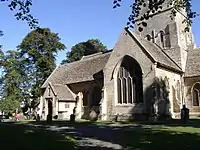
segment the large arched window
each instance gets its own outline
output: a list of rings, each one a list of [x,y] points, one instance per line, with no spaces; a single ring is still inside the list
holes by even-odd
[[[143,101],[142,76],[142,71],[138,63],[132,58],[128,56],[125,56],[122,62],[118,72],[117,79],[117,83],[118,99],[118,103],[121,104],[128,104],[139,103]]]
[[[192,93],[193,99],[192,97],[193,102],[193,106],[199,106],[200,98],[200,83],[195,83],[195,84],[192,89]]]

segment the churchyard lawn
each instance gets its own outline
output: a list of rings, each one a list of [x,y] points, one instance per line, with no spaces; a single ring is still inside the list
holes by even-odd
[[[183,149],[197,150],[199,149],[200,137],[200,127],[199,121],[190,121],[192,122],[186,125],[173,123],[159,123],[161,124],[153,123],[117,123],[99,122],[95,123],[89,122],[79,122],[75,123],[63,122],[54,122],[50,124],[44,122],[38,123],[34,122],[30,122],[22,123],[24,122],[12,123],[0,123],[0,149],[5,150],[21,150],[25,149],[32,150],[61,150],[88,149],[109,150],[114,149],[131,150],[129,149],[138,150],[153,150],[157,149],[168,150],[185,150]]]

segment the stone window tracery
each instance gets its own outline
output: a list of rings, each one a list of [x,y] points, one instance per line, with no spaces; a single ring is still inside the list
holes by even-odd
[[[119,71],[117,77],[117,82],[118,100],[118,104],[129,104],[138,103],[143,101],[142,82],[142,74],[141,69],[138,63],[132,59],[133,58],[126,56],[128,57],[125,57],[119,69]]]

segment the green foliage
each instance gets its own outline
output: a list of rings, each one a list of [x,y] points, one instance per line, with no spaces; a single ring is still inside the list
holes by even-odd
[[[105,45],[103,45],[103,44],[100,40],[96,39],[91,39],[85,42],[81,42],[77,44],[72,47],[70,52],[67,53],[67,57],[65,61],[64,59],[61,64],[68,63],[79,60],[84,56],[85,56],[96,53],[100,52],[104,52],[108,50],[107,49]]]
[[[30,27],[31,29],[36,28],[38,27],[38,23],[37,19],[35,19],[32,15],[30,11],[30,7],[32,6],[32,0],[0,0],[0,2],[9,2],[8,5],[8,6],[11,11],[15,11],[15,15],[14,15],[18,21],[19,20],[26,21]]]
[[[50,29],[46,28],[39,28],[32,31],[26,36],[18,47],[18,52],[20,53],[20,57],[24,57],[23,61],[24,71],[27,76],[24,86],[24,88],[31,92],[32,98],[36,101],[41,94],[41,90],[40,88],[43,83],[48,77],[55,68],[56,66],[55,62],[57,53],[60,51],[65,49],[65,45],[60,42],[60,39],[57,33],[53,33]]]
[[[185,20],[182,22],[186,24],[186,26],[185,31],[189,31],[189,29],[192,23],[192,19],[199,15],[197,13],[192,11],[191,6],[191,0],[135,0],[130,7],[132,8],[131,14],[130,15],[128,19],[127,26],[133,28],[133,26],[136,22],[138,26],[138,30],[142,32],[143,30],[147,25],[147,20],[154,16],[154,15],[162,10],[163,10],[163,4],[167,2],[168,6],[166,7],[171,8],[171,16],[168,16],[172,18],[173,20],[174,15],[175,17],[177,12],[181,12],[184,8],[186,11]],[[122,0],[113,0],[113,8],[121,7]],[[139,15],[144,7],[145,7],[146,11],[143,15]],[[137,19],[137,23],[136,21]]]
[[[1,64],[2,66],[2,72],[3,74],[0,79],[1,91],[1,95],[2,99],[0,102],[0,110],[4,112],[6,114],[12,114],[15,110],[19,108],[20,101],[24,100],[23,99],[22,91],[21,88],[21,84],[23,80],[23,76],[21,67],[21,63],[19,59],[18,54],[16,51],[8,51],[5,56],[2,52],[1,58],[2,62]]]
[[[18,51],[9,51],[5,54],[0,50],[0,64],[2,67],[2,75],[0,79],[1,97],[1,102],[0,109],[6,113],[11,113],[17,109],[19,109],[19,105],[21,101],[25,102],[26,106],[33,108],[35,108],[38,103],[38,99],[42,92],[40,88],[43,83],[51,73],[54,69],[56,65],[55,62],[57,53],[65,48],[64,44],[60,43],[60,39],[56,33],[52,33],[50,29],[46,28],[39,28],[41,29],[36,29],[32,31],[26,36],[18,47]]]
[[[0,101],[0,110],[4,112],[5,115],[7,115],[11,116],[13,112],[14,114],[15,112],[15,111],[20,109],[20,102],[18,101],[13,97],[7,97],[9,98]]]
[[[21,101],[22,96],[20,87],[23,80],[23,74],[21,66],[22,65],[20,59],[19,61],[18,53],[15,51],[8,51],[6,55],[2,54],[2,64],[1,62],[2,67],[2,71],[3,75],[2,75],[0,80],[1,86],[1,95],[3,99],[6,99],[10,97],[14,98],[19,101]]]

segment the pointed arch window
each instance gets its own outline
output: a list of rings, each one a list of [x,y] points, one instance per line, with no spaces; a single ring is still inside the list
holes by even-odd
[[[130,104],[143,102],[143,98],[142,79],[142,72],[140,67],[138,63],[132,58],[128,56],[125,56],[119,69],[119,71],[117,77],[117,84],[118,100],[118,104]]]
[[[194,85],[192,90],[192,94],[193,100],[192,98],[193,102],[193,106],[200,106],[200,83],[195,83],[195,85]]]
[[[181,89],[180,82],[181,81],[177,80],[177,86],[176,97],[180,102],[181,98]]]
[[[51,89],[49,85],[48,90],[48,96],[51,96]]]
[[[146,35],[146,39],[149,41],[151,41],[151,36],[150,35]]]
[[[165,46],[165,42],[164,44],[165,40],[164,42],[164,36],[165,36],[163,31],[160,31],[160,37],[161,47],[164,48]]]
[[[165,47],[170,48],[171,46],[170,38],[170,34],[169,25],[167,25],[167,27],[165,29]]]

